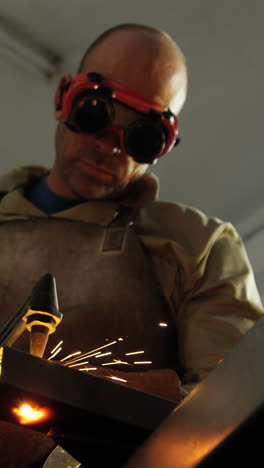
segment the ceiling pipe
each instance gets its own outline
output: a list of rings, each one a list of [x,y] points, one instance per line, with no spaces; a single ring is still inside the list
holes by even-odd
[[[57,70],[62,61],[62,59],[59,55],[45,47],[40,45],[31,38],[23,31],[7,23],[9,22],[1,19],[0,22],[0,55],[14,61],[19,65],[25,67],[30,71],[35,71],[39,72],[49,79]]]

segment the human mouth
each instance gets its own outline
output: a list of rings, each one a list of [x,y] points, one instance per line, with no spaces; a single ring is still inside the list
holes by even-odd
[[[96,164],[90,161],[84,160],[80,160],[79,164],[85,172],[104,178],[105,177],[113,177],[113,173],[108,169],[102,166]]]

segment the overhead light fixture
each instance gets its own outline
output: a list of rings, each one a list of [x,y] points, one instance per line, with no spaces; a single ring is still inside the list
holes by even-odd
[[[23,32],[7,24],[8,23],[0,20],[0,55],[9,58],[19,64],[33,71],[34,70],[42,73],[47,77],[52,76],[61,62],[61,58],[55,53],[36,43]]]

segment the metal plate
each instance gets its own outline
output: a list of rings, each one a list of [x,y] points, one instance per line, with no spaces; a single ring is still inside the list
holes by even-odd
[[[254,455],[256,447],[256,440],[260,441],[263,426],[264,386],[263,358],[264,354],[264,318],[261,318],[226,358],[204,381],[197,385],[187,398],[179,405],[124,466],[128,468],[191,468],[199,466],[213,467],[221,465],[216,465],[216,459],[213,455],[214,449],[218,455],[223,446],[227,449],[226,455],[234,448],[234,456],[237,461],[237,449],[249,457]],[[230,466],[226,456],[225,463]],[[260,454],[261,447],[259,442],[258,448]],[[251,433],[251,438],[244,435]],[[234,466],[238,466],[235,460]]]
[[[74,457],[82,463],[90,462],[105,463],[109,466],[116,466],[130,456],[133,452],[175,407],[175,402],[168,401],[146,393],[123,386],[111,381],[80,372],[46,360],[16,350],[12,348],[3,347],[2,373],[0,379],[0,399],[6,403],[0,407],[0,418],[17,424],[16,418],[11,410],[18,402],[29,401],[38,406],[49,408],[51,415],[49,420],[41,424],[31,424],[30,428],[45,432],[49,432],[56,441]]]

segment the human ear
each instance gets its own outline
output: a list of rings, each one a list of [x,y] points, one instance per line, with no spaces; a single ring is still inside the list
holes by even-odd
[[[59,82],[56,91],[54,99],[54,103],[55,111],[54,115],[56,120],[60,120],[63,117],[62,106],[63,88],[64,90],[65,85],[71,81],[72,77],[71,75],[67,74],[62,77]]]

